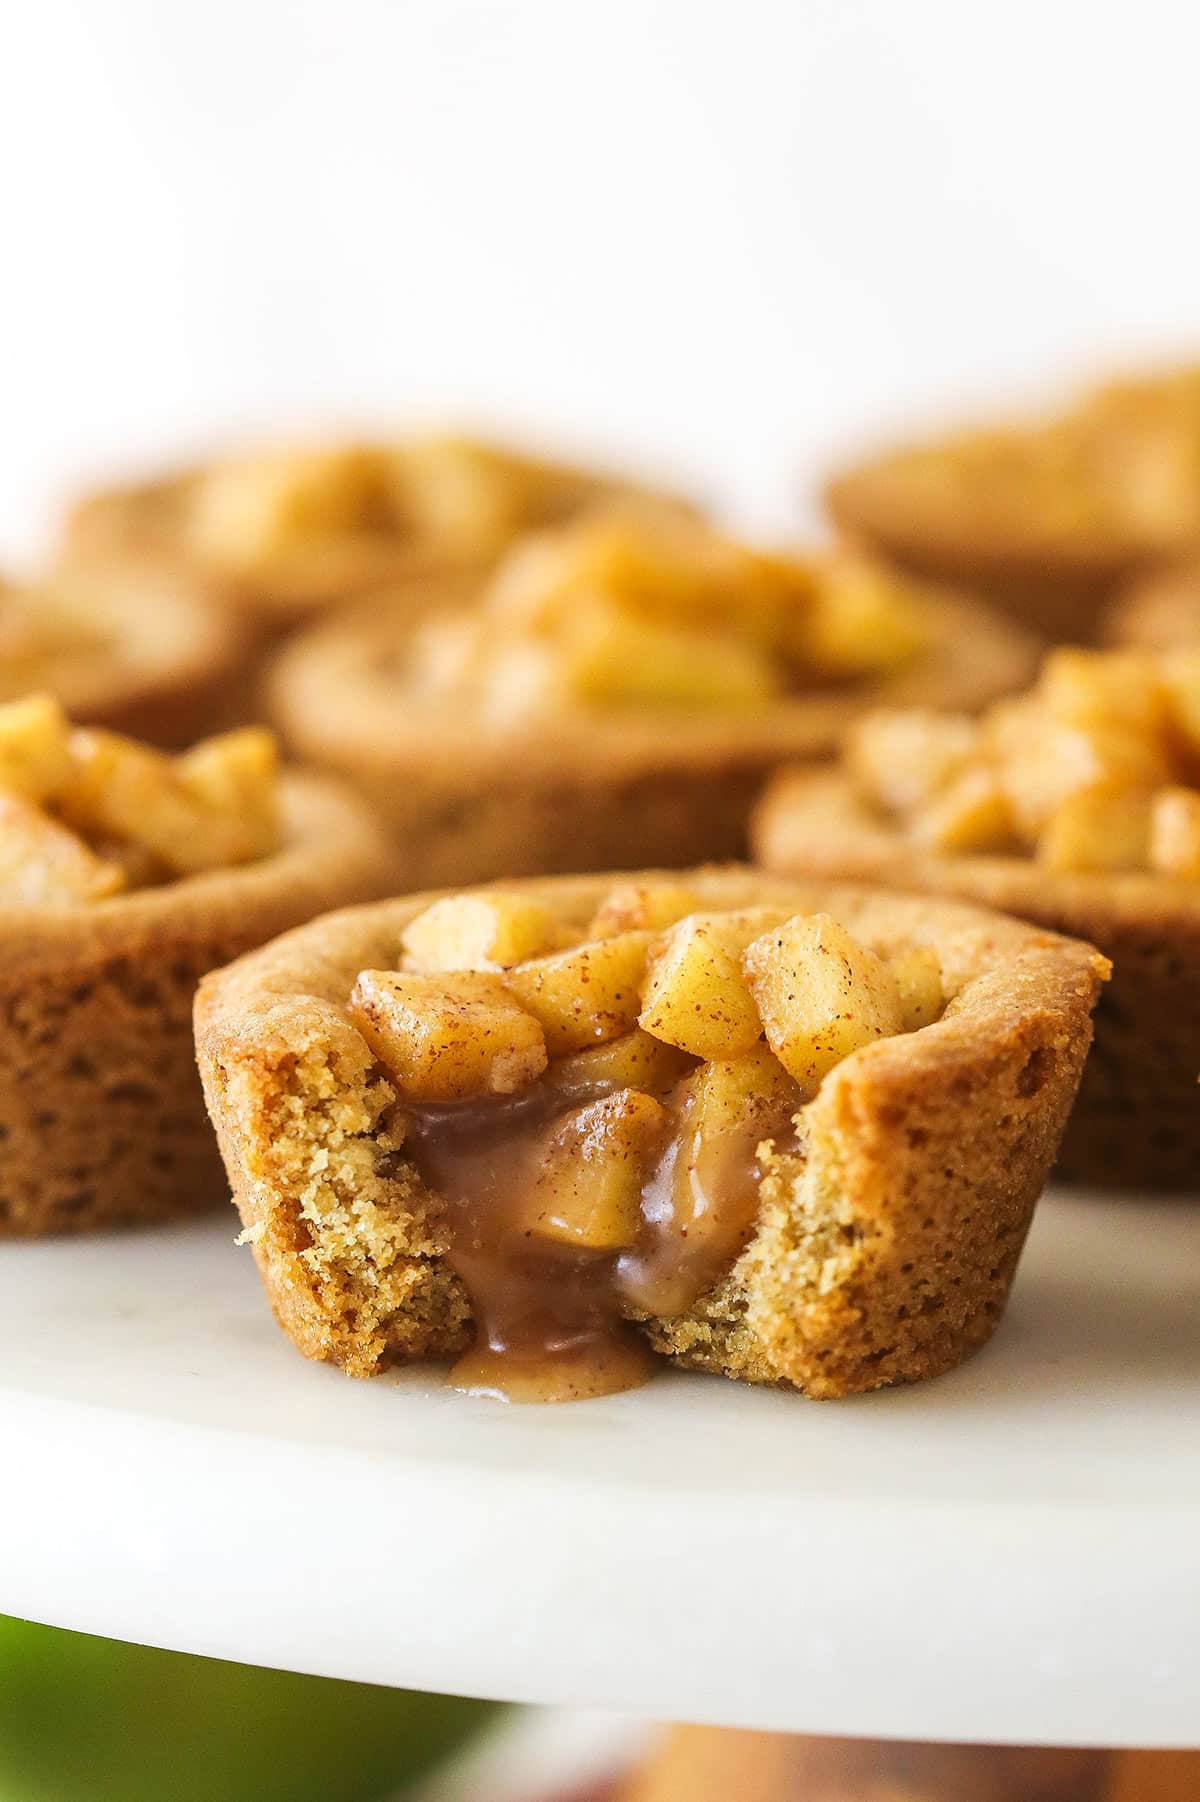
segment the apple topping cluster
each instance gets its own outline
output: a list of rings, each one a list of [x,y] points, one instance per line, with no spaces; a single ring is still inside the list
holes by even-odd
[[[170,756],[109,731],[74,727],[52,696],[36,694],[0,706],[0,905],[60,907],[93,901],[203,870],[243,863],[271,853],[278,843],[277,750],[271,733],[249,727],[201,742],[183,755]]]
[[[1032,692],[995,705],[980,719],[922,711],[877,710],[851,728],[845,749],[846,766],[863,799],[902,821],[915,842],[940,853],[1029,854],[1055,872],[1145,870],[1195,880],[1200,872],[1200,652],[1097,652],[1061,648],[1048,656]]]
[[[486,1144],[459,1182],[473,1240],[551,1246],[618,1255],[617,1278],[628,1301],[651,1312],[674,1312],[732,1262],[753,1222],[760,1146],[775,1137],[795,1144],[794,1117],[838,1061],[874,1040],[931,1023],[944,1007],[937,955],[922,946],[885,959],[858,941],[835,918],[768,905],[712,912],[684,886],[629,884],[614,889],[589,918],[571,920],[522,892],[485,891],[437,900],[407,926],[400,969],[361,971],[348,1010],[397,1092],[414,1158],[433,1140],[431,1187],[454,1189],[457,1159]],[[685,1254],[692,1279],[679,1286],[679,1265]]]
[[[815,682],[865,677],[900,665],[926,646],[929,625],[920,592],[902,579],[847,552],[812,560],[761,551],[722,535],[701,522],[661,507],[612,506],[517,543],[502,561],[474,613],[430,620],[417,635],[412,666],[416,686],[435,697],[448,692],[473,694],[484,712],[500,720],[579,705],[751,709]]]
[[[467,559],[492,557],[517,531],[565,517],[601,488],[600,479],[569,467],[535,459],[468,438],[443,436],[393,443],[244,453],[211,465],[189,483],[186,496],[186,531],[195,548],[218,564],[246,574],[333,544],[352,549],[397,538],[442,547]]]
[[[893,467],[915,497],[966,510],[979,528],[1069,534],[1076,531],[1170,538],[1200,530],[1200,368],[1183,370],[1166,377],[1120,383],[1086,395],[1061,416],[1028,425],[974,432],[903,455]]]

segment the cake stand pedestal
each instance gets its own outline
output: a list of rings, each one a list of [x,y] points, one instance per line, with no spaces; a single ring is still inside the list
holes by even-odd
[[[1190,1203],[1059,1196],[1042,1204],[1006,1322],[992,1344],[960,1371],[926,1385],[832,1405],[674,1373],[635,1393],[560,1409],[511,1408],[450,1393],[428,1369],[364,1385],[302,1360],[270,1321],[249,1255],[234,1246],[231,1216],[165,1232],[0,1248],[0,1612],[193,1652],[373,1682],[790,1733],[1053,1746],[1188,1748],[1200,1738],[1200,1209]]]

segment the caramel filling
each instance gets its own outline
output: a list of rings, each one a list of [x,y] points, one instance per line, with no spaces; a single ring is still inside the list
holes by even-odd
[[[555,1208],[556,1147],[576,1154],[588,1169],[597,1157],[626,1158],[587,1126],[596,1102],[655,1101],[638,1091],[600,1086],[585,1107],[567,1105],[549,1082],[509,1102],[414,1110],[408,1147],[423,1181],[444,1199],[451,1227],[450,1261],[469,1293],[476,1323],[476,1343],[453,1367],[449,1380],[460,1389],[523,1401],[567,1400],[601,1395],[640,1385],[650,1377],[657,1360],[626,1318],[630,1313],[661,1318],[685,1311],[725,1273],[750,1238],[756,1217],[761,1170],[759,1147],[767,1138],[794,1147],[792,1116],[801,1104],[800,1092],[764,1103],[749,1097],[740,1118],[714,1134],[695,1123],[695,1074],[665,1093],[635,1155],[637,1169],[619,1171],[618,1185],[633,1187],[636,1211],[626,1245],[584,1244],[572,1234],[600,1239],[620,1234],[606,1219],[576,1220],[570,1203]]]

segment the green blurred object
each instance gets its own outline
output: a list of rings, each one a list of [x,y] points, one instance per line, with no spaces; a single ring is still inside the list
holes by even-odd
[[[378,1802],[420,1777],[471,1736],[495,1710],[490,1704],[291,1674],[104,1640],[0,1616],[0,1802]]]

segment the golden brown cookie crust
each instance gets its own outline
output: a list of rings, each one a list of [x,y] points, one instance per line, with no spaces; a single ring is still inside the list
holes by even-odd
[[[1106,644],[1161,650],[1200,647],[1200,561],[1178,564],[1137,581],[1121,592],[1106,611],[1100,634]]]
[[[490,732],[457,708],[415,704],[406,699],[405,657],[413,624],[373,609],[352,609],[304,634],[282,652],[267,680],[268,712],[297,756],[352,780],[392,828],[413,885],[453,885],[505,875],[564,873],[583,868],[636,868],[648,863],[679,865],[743,854],[748,808],[767,774],[783,759],[831,755],[849,718],[870,705],[939,705],[972,709],[1027,682],[1037,661],[1035,641],[973,600],[944,595],[933,610],[934,640],[927,654],[882,678],[737,714],[621,711],[583,712]]]
[[[0,1238],[78,1232],[185,1216],[216,1205],[226,1193],[194,1066],[190,1011],[200,976],[328,907],[384,892],[389,858],[377,828],[358,799],[324,778],[288,775],[281,786],[286,836],[281,851],[255,864],[205,874],[83,906],[58,910],[0,909],[0,1138],[4,1151],[0,1196]]]
[[[685,1365],[831,1397],[936,1375],[989,1338],[1001,1313],[1034,1205],[1057,1147],[1091,1038],[1090,1013],[1106,966],[1091,948],[976,909],[830,884],[797,883],[734,867],[688,875],[704,906],[731,907],[781,900],[799,910],[828,909],[882,953],[920,942],[937,945],[950,1006],[937,1024],[856,1052],[836,1068],[806,1110],[810,1150],[798,1179],[777,1165],[764,1179],[756,1234],[729,1273],[684,1316],[642,1324],[655,1348]],[[403,928],[432,898],[426,895],[341,912],[288,935],[203,982],[195,1006],[198,1054],[207,1099],[239,1209],[277,1319],[302,1352],[364,1376],[404,1358],[453,1356],[469,1341],[470,1304],[444,1257],[446,1238],[437,1207],[402,1157],[377,1144],[391,1093],[345,1008],[358,969],[396,965]],[[611,884],[598,876],[522,884],[530,894],[585,919]]]
[[[756,855],[771,869],[827,880],[886,881],[897,888],[939,899],[947,897],[993,907],[1059,932],[1090,940],[1113,961],[1114,973],[1097,1009],[1093,1050],[1065,1138],[1059,1169],[1068,1178],[1104,1185],[1176,1190],[1194,1189],[1200,1172],[1200,892],[1194,884],[1149,873],[1053,873],[1029,858],[1009,856],[948,856],[922,851],[894,826],[872,814],[844,775],[834,772],[796,770],[778,775],[757,809],[752,833]]]

